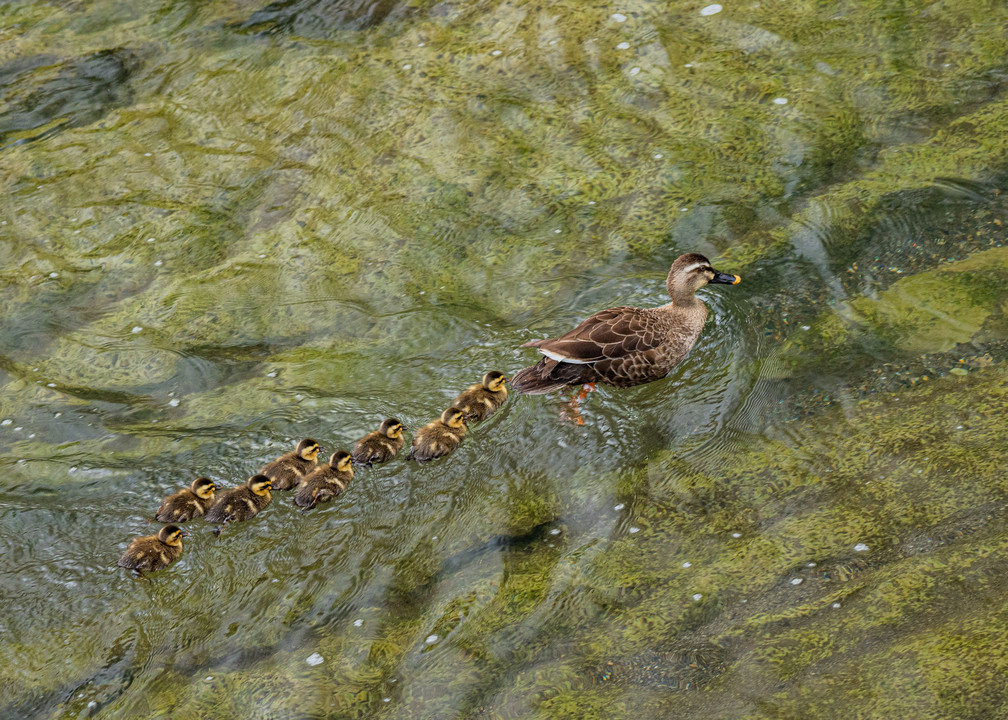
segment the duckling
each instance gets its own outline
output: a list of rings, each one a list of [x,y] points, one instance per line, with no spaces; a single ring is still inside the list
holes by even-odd
[[[408,457],[420,461],[430,460],[452,452],[460,445],[466,433],[466,426],[463,412],[458,407],[452,406],[444,411],[440,418],[420,428],[414,435],[411,450]]]
[[[357,441],[352,452],[352,460],[358,464],[369,465],[375,462],[385,462],[393,458],[404,445],[403,426],[401,422],[394,418],[388,418],[382,422],[378,430],[369,433]]]
[[[559,337],[525,343],[522,347],[536,347],[544,356],[536,365],[521,369],[511,380],[512,387],[525,394],[541,394],[565,386],[599,381],[619,387],[634,386],[663,378],[687,355],[700,335],[707,318],[707,307],[694,293],[708,283],[739,284],[741,277],[716,271],[707,258],[697,253],[688,253],[675,260],[665,281],[672,302],[656,308],[616,307],[595,313],[569,332]]]
[[[156,535],[138,537],[132,540],[118,562],[119,567],[136,570],[141,576],[144,570],[152,572],[169,566],[180,558],[183,552],[183,545],[181,539],[184,535],[183,531],[175,525],[164,525]]]
[[[507,398],[508,392],[505,384],[507,379],[503,374],[497,371],[490,371],[483,375],[481,383],[472,385],[455,398],[453,405],[463,411],[467,423],[475,421],[482,421],[502,406]]]
[[[219,523],[222,527],[228,522],[246,520],[254,516],[268,505],[272,499],[271,491],[272,480],[264,475],[258,474],[249,478],[245,484],[225,491],[219,494],[215,502],[205,513],[205,518],[208,522]]]
[[[185,522],[205,513],[213,503],[216,489],[216,484],[208,477],[197,477],[191,484],[191,488],[185,488],[165,498],[155,515],[156,520],[165,523],[171,522],[178,523]]]
[[[285,454],[264,466],[259,470],[259,474],[269,477],[273,482],[273,489],[282,490],[289,490],[297,487],[302,478],[314,470],[317,464],[317,457],[321,449],[315,440],[306,438],[300,441],[295,450]]]
[[[322,464],[301,481],[294,499],[295,504],[307,510],[313,508],[318,502],[325,502],[342,494],[353,477],[354,473],[351,454],[345,451],[339,451],[333,453],[328,464]]]

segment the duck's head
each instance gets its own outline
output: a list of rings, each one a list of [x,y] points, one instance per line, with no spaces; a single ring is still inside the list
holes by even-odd
[[[264,475],[254,475],[247,480],[246,485],[255,495],[262,496],[268,494],[272,487],[272,480],[268,477]]]
[[[198,477],[191,483],[191,490],[196,496],[202,499],[213,499],[216,489],[216,485],[210,478],[204,477]]]
[[[482,379],[482,386],[486,389],[493,392],[498,392],[504,388],[507,378],[501,373],[497,371],[490,371],[485,373]]]
[[[179,548],[182,544],[182,538],[185,534],[177,525],[167,525],[162,527],[157,536],[159,541],[163,544]]]
[[[301,440],[296,449],[296,453],[303,459],[311,461],[316,461],[318,455],[321,450],[321,448],[315,440],[308,438]]]
[[[388,419],[384,420],[379,429],[382,434],[391,439],[396,439],[402,436],[402,433],[404,428],[401,422],[393,417]]]
[[[344,473],[348,472],[353,476],[352,457],[349,452],[341,450],[334,453],[332,455],[329,462],[330,467]]]
[[[712,267],[710,261],[703,255],[696,253],[688,253],[677,258],[670,269],[666,283],[670,297],[677,298],[692,296],[700,288],[709,283],[732,284],[737,284],[742,280],[739,276],[719,272]]]
[[[447,426],[453,428],[465,427],[465,420],[463,412],[458,408],[453,406],[445,410],[440,417],[441,422]]]

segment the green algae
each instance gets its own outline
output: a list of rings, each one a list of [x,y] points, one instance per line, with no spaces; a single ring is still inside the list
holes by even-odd
[[[875,297],[859,297],[823,313],[811,325],[808,332],[792,335],[790,356],[795,363],[806,362],[805,358],[816,358],[815,362],[836,366],[848,363],[859,354],[893,357],[900,355],[910,356],[944,352],[960,344],[978,340],[1003,339],[1003,316],[1008,299],[1003,292],[1006,254],[1002,247],[971,254],[968,259],[942,265],[935,269],[898,280]]]
[[[18,572],[62,602],[67,619],[16,616],[19,633],[4,645],[12,715],[178,717],[599,717],[705,715],[732,717],[997,717],[1004,704],[1003,529],[1004,366],[999,363],[832,407],[815,407],[806,419],[692,443],[641,440],[634,430],[680,408],[640,413],[607,397],[584,436],[550,426],[552,407],[515,399],[513,415],[472,433],[453,465],[361,472],[348,503],[302,519],[278,502],[256,527],[234,529],[217,544],[202,527],[180,566],[142,590],[116,581],[81,592],[53,580],[103,577],[149,505],[195,471],[236,482],[301,433],[345,444],[387,410],[422,423],[486,366],[528,361],[511,349],[534,333],[626,293],[654,305],[651,287],[679,251],[698,248],[744,274],[743,299],[718,309],[789,342],[781,365],[755,340],[743,360],[794,384],[784,403],[798,406],[826,372],[856,384],[886,364],[1005,337],[1004,252],[978,249],[1002,242],[1005,129],[1003,10],[985,2],[887,7],[872,2],[731,8],[710,19],[682,3],[619,7],[560,4],[396,5],[387,21],[358,34],[224,4],[2,8],[4,58],[55,58],[5,91],[3,118],[26,117],[32,88],[53,93],[52,118],[3,151],[1,219],[4,414],[28,428],[6,437],[3,523],[23,533],[49,522],[57,539],[32,536],[36,554],[11,546]],[[114,47],[138,62],[121,88],[73,96],[74,71]],[[54,567],[46,552],[69,545],[77,522],[95,539]],[[694,352],[701,374],[729,360]],[[111,639],[92,618],[114,618]],[[184,596],[205,611],[179,614]]]

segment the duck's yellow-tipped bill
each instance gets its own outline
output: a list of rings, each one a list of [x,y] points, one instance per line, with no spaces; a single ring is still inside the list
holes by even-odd
[[[709,282],[713,283],[728,284],[735,285],[741,282],[740,276],[715,271],[714,278]]]

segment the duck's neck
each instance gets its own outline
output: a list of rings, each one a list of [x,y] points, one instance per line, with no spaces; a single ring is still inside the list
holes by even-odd
[[[678,307],[685,308],[689,308],[703,304],[696,296],[694,291],[690,290],[686,290],[668,285],[668,291],[672,300],[672,304]]]

